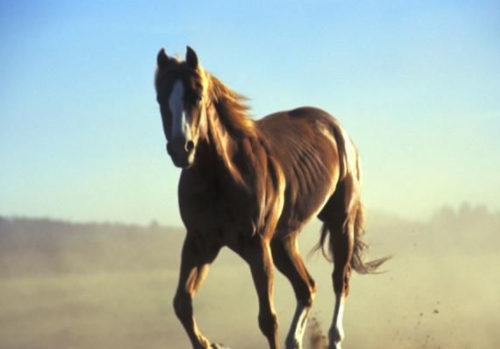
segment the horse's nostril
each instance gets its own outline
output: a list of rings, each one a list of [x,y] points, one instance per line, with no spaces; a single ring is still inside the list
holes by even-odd
[[[190,141],[187,142],[185,148],[188,153],[192,152],[194,148],[194,142],[190,140]]]

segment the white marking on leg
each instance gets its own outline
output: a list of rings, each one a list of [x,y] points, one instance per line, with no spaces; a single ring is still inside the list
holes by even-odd
[[[307,324],[307,320],[310,308],[306,306],[300,301],[298,301],[295,313],[288,335],[287,334],[286,347],[288,349],[298,349],[302,348],[302,342],[305,330]]]
[[[171,114],[172,120],[172,135],[173,139],[180,138],[187,140],[191,139],[189,124],[184,107],[184,88],[183,84],[181,80],[177,80],[174,84],[169,98],[169,106]]]
[[[345,296],[341,294],[336,294],[336,300],[333,320],[332,325],[330,329],[329,336],[330,343],[329,345],[329,349],[341,349],[341,342],[344,338],[343,323],[343,317],[345,302]]]

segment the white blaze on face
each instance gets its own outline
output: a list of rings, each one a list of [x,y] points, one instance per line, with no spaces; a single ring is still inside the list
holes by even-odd
[[[184,109],[184,88],[183,84],[181,80],[177,80],[174,84],[168,101],[172,119],[172,123],[171,127],[172,133],[172,137],[174,140],[179,138],[187,140],[191,139],[189,124],[186,113]]]

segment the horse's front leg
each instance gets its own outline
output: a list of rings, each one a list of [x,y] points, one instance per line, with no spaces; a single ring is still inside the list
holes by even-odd
[[[181,265],[179,281],[173,305],[176,314],[183,326],[191,342],[194,349],[204,349],[211,348],[210,342],[203,336],[199,330],[194,317],[192,304],[193,298],[196,292],[201,286],[208,272],[210,264],[214,261],[220,249],[220,246],[209,246],[201,240],[194,237],[188,233],[184,242],[181,258]]]
[[[278,322],[273,303],[273,291],[274,287],[273,272],[274,267],[269,243],[259,235],[250,240],[241,252],[242,257],[247,261],[250,267],[253,279],[258,296],[259,304],[259,315],[258,317],[260,329],[267,339],[271,349],[279,349],[278,336]]]

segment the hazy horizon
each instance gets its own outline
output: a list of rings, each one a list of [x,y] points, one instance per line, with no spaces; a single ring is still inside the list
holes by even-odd
[[[436,208],[428,214],[424,216],[407,216],[396,212],[373,208],[365,208],[365,213],[368,224],[372,217],[388,217],[416,223],[427,223],[433,220],[438,216],[444,213],[445,214],[460,216],[468,213],[481,212],[492,215],[500,215],[500,210],[493,209],[483,204],[473,204],[469,202],[463,202],[456,205],[446,204]],[[128,220],[119,220],[107,218],[101,219],[75,219],[68,217],[44,215],[37,216],[35,215],[7,214],[0,212],[0,219],[15,220],[25,220],[60,222],[66,222],[70,224],[77,224],[120,225],[127,226],[148,227],[157,225],[165,228],[184,229],[184,225],[180,222],[172,224],[164,221],[161,217],[157,218],[153,217],[148,221],[140,222]],[[320,220],[315,217],[305,225],[304,230],[308,230],[313,226],[320,224]],[[370,226],[365,227],[370,231]]]

